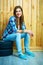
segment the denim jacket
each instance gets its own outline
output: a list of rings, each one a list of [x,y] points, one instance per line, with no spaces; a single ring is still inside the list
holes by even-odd
[[[16,17],[15,16],[11,16],[9,19],[9,21],[5,30],[4,31],[2,38],[5,38],[8,34],[12,34],[13,32],[16,33],[18,29],[17,30],[16,21]],[[22,23],[22,27],[21,28],[22,30],[26,29],[26,27],[24,23]]]

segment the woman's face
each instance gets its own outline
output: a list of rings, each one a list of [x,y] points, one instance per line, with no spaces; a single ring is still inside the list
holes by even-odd
[[[16,11],[16,15],[19,19],[21,17],[22,13],[21,9],[19,8],[17,8]]]

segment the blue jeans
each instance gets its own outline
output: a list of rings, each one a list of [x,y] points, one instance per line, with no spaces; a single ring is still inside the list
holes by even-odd
[[[29,46],[28,48],[29,44],[30,35],[27,33],[11,33],[13,34],[9,34],[5,39],[2,40],[11,41],[16,41],[16,45],[17,47],[18,53],[22,53],[21,43],[21,39],[24,38],[24,48],[27,50],[29,50]]]

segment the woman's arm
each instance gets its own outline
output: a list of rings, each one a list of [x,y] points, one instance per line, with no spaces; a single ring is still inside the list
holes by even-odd
[[[27,29],[23,30],[17,30],[17,32],[22,33],[27,33],[31,35],[29,36],[33,36],[33,32],[30,30],[25,30]]]
[[[11,16],[9,20],[10,25],[14,33],[15,32],[16,33],[17,32],[17,28],[15,22],[15,17],[13,16]]]

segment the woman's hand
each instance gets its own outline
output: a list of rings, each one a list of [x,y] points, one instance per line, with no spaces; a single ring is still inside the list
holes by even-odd
[[[31,35],[29,36],[33,36],[34,35],[32,31],[31,30],[27,30],[27,33]]]
[[[31,35],[29,36],[33,36],[33,32],[30,30],[25,30],[23,31],[27,33]]]
[[[22,30],[17,30],[17,32],[22,33]]]

